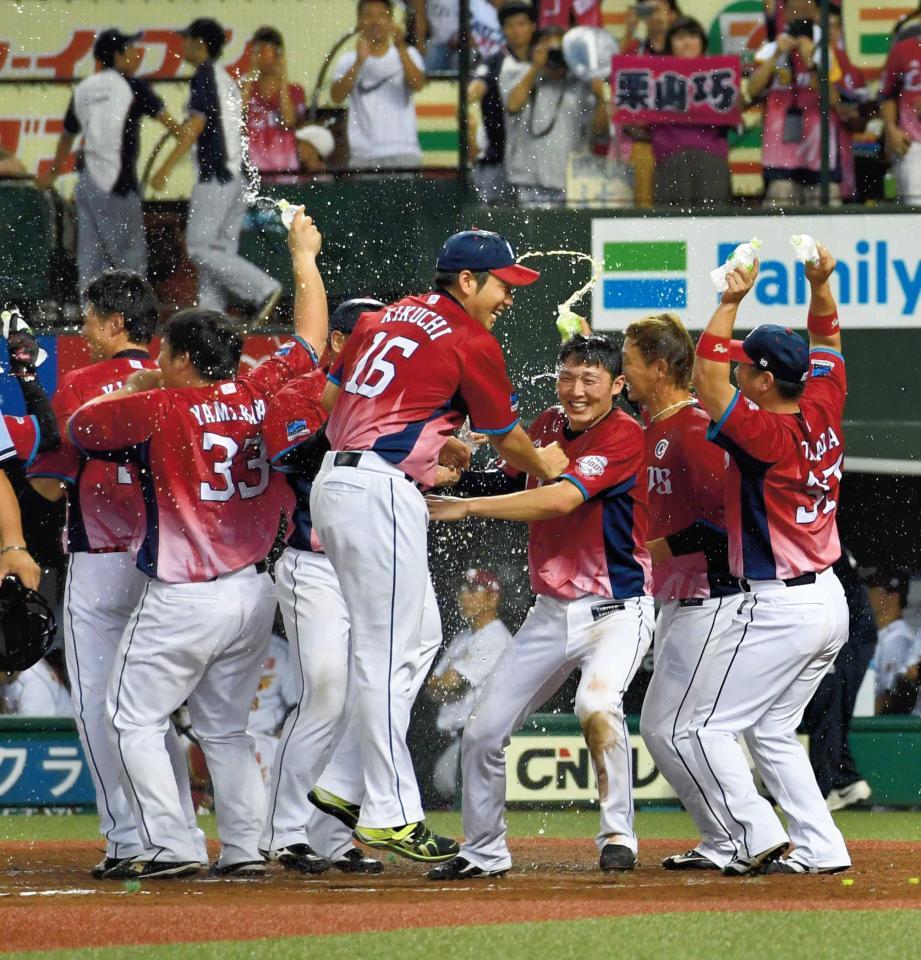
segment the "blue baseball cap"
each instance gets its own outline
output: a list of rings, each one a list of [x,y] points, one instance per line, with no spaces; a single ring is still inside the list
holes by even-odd
[[[791,329],[771,324],[763,324],[752,330],[744,340],[731,340],[730,345],[730,360],[753,365],[760,372],[770,372],[777,378],[787,382],[798,383],[806,380],[809,369],[809,348],[805,340]]]
[[[527,286],[541,277],[539,272],[518,264],[511,243],[498,234],[490,231],[474,229],[457,233],[448,238],[437,257],[436,270],[453,272],[464,270],[479,272],[487,271],[511,286]]]

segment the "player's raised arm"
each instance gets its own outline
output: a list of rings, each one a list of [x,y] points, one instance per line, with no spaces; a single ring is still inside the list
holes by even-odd
[[[817,244],[819,259],[818,263],[809,262],[805,266],[805,273],[810,285],[811,291],[808,320],[808,329],[810,348],[825,347],[841,352],[842,344],[836,302],[831,290],[829,280],[836,267],[836,261],[824,246]]]
[[[693,376],[693,384],[702,404],[714,422],[719,421],[735,397],[737,390],[730,380],[731,339],[739,305],[753,285],[758,272],[758,263],[756,259],[752,268],[741,267],[727,273],[727,289],[722,293],[721,301],[697,344]]]
[[[295,283],[294,324],[295,333],[312,347],[318,356],[322,355],[326,347],[328,332],[328,308],[325,287],[317,263],[322,244],[322,237],[314,221],[300,208],[296,212],[288,234]]]

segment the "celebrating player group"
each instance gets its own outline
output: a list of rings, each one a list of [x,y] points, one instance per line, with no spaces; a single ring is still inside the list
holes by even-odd
[[[846,385],[836,307],[828,282],[836,263],[824,247],[805,271],[811,290],[807,341],[788,328],[759,325],[742,341],[731,339],[737,314],[758,269],[736,268],[697,347],[678,318],[667,313],[635,320],[623,336],[574,335],[559,350],[557,403],[524,428],[493,325],[512,304],[514,288],[538,281],[502,237],[483,230],[451,235],[438,255],[431,291],[390,304],[349,300],[330,315],[318,262],[322,236],[301,209],[288,232],[296,285],[293,337],[258,367],[238,375],[243,340],[221,312],[193,307],[165,322],[157,363],[147,354],[158,312],[147,282],[127,271],[104,272],[86,290],[84,333],[94,362],[64,378],[53,400],[62,440],[29,467],[30,481],[47,499],[68,498],[65,642],[78,730],[93,777],[106,852],[92,872],[97,879],[194,876],[209,862],[190,796],[187,768],[170,716],[185,703],[213,781],[221,849],[210,873],[230,878],[261,876],[270,862],[310,875],[331,868],[375,874],[384,866],[361,846],[418,860],[437,881],[501,876],[513,865],[506,840],[504,751],[514,730],[580,666],[576,707],[598,783],[600,868],[627,871],[637,863],[630,745],[622,698],[654,639],[655,668],[641,717],[642,738],[699,829],[699,844],[662,861],[665,869],[802,874],[844,871],[851,863],[795,732],[805,707],[847,637],[848,609],[831,566],[840,552],[835,520],[844,449],[841,425]],[[406,737],[411,707],[441,644],[441,624],[426,560],[428,523],[473,517],[527,522],[533,607],[481,690],[462,737],[463,843],[432,833],[426,824]],[[283,726],[267,799],[247,723],[278,605],[284,621],[299,700]],[[471,470],[471,447],[455,435],[467,422],[500,457],[494,470]],[[757,790],[739,735],[789,827]],[[280,527],[286,544],[271,577],[265,564]],[[623,391],[642,416],[632,417],[618,399]]]

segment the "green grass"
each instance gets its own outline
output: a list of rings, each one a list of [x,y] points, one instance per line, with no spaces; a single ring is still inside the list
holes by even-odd
[[[46,960],[211,960],[272,960],[305,957],[327,960],[429,960],[434,954],[457,960],[593,960],[708,960],[756,956],[761,960],[790,960],[798,957],[858,960],[896,960],[916,956],[921,938],[921,911],[818,911],[803,913],[665,914],[544,923],[421,929],[404,931],[237,942],[208,943],[129,948],[122,947],[31,953],[3,954],[4,960],[35,958]]]
[[[94,815],[54,816],[12,816],[0,817],[0,841],[23,840],[47,841],[70,840],[98,840],[97,821]],[[509,811],[507,818],[511,836],[585,839],[593,837],[597,829],[597,813],[592,811],[554,810],[529,811]],[[904,840],[921,842],[921,812],[906,812],[843,811],[834,818],[848,839]],[[692,838],[696,833],[687,814],[671,810],[644,810],[636,815],[636,830],[640,839]],[[458,837],[461,833],[460,814],[453,812],[435,812],[428,815],[428,823],[436,832]],[[208,837],[216,837],[214,817],[202,817],[201,824]]]

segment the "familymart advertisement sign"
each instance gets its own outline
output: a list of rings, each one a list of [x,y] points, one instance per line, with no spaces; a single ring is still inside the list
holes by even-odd
[[[602,330],[621,330],[634,320],[655,312],[675,311],[691,329],[704,329],[719,299],[709,273],[725,261],[735,246],[756,237],[761,240],[759,277],[739,313],[738,328],[750,328],[764,322],[804,327],[809,296],[803,265],[798,262],[789,241],[790,235],[807,233],[828,247],[839,261],[832,283],[846,329],[921,327],[921,214],[894,215],[598,218],[592,222],[592,256],[603,263],[603,274],[593,293],[593,327]]]

